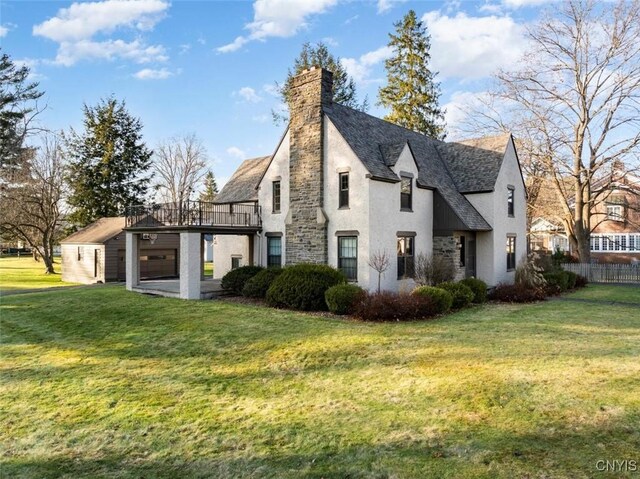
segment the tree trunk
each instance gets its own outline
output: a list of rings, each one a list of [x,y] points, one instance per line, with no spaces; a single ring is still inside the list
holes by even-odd
[[[49,248],[45,247],[43,248],[43,252],[44,254],[42,256],[45,267],[45,274],[55,274],[55,272],[53,262],[53,256],[49,254]]]

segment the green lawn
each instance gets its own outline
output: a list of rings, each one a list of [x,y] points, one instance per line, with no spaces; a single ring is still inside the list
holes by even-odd
[[[370,324],[216,301],[191,302],[133,294],[117,286],[108,286],[4,297],[0,306],[1,332],[0,445],[3,477],[20,478],[301,478],[545,478],[638,477],[637,472],[598,473],[597,460],[640,460],[640,307],[552,300],[534,305],[485,305],[429,322]],[[600,286],[588,289],[586,296],[599,296]]]
[[[640,304],[640,285],[616,286],[618,285],[588,285],[587,288],[579,290],[566,296],[570,298],[591,299],[606,301],[624,302]]]
[[[27,289],[37,289],[62,286],[67,286],[73,283],[63,283],[61,279],[61,269],[60,258],[56,258],[56,262],[54,266],[56,274],[48,275],[44,273],[45,269],[43,263],[34,261],[31,256],[18,258],[16,257],[4,257],[0,258],[0,291],[7,291]]]

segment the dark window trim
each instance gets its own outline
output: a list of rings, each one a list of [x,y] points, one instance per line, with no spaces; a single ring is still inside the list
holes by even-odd
[[[407,258],[411,258],[411,268],[415,268],[415,235],[410,235],[408,236],[397,236],[396,243],[401,240],[411,239],[411,248],[412,254],[410,255],[405,254],[401,255],[397,254],[397,265],[400,263],[400,259],[402,258],[403,268],[404,274],[400,275],[400,268],[397,266],[397,280],[409,279],[413,279],[415,275],[415,271],[411,272],[414,274],[406,274],[407,270]],[[406,244],[405,246],[405,252],[406,250]]]
[[[265,235],[267,237],[282,237],[283,235],[283,233],[281,232],[266,232]]]
[[[460,235],[459,238],[460,249],[459,250],[459,267],[465,267],[466,265],[466,239],[465,235]]]
[[[281,213],[281,180],[276,180],[272,182],[272,213]],[[276,184],[278,188],[277,201],[277,209],[276,206]]]
[[[400,199],[401,200],[400,205],[400,211],[412,212],[413,200],[413,178],[408,176],[401,176],[400,186],[401,190]],[[402,186],[403,180],[409,180],[409,193],[407,194],[402,192]],[[408,206],[403,206],[403,196],[408,196]]]
[[[266,235],[267,239],[267,243],[266,247],[267,251],[267,267],[282,267],[282,233],[270,233]],[[280,255],[271,255],[269,245],[270,241],[275,240],[273,239],[278,239],[280,242]],[[276,258],[276,257],[280,259],[277,261],[271,261],[270,258]]]
[[[338,188],[339,192],[338,205],[339,209],[349,209],[350,203],[350,177],[349,172],[340,172],[338,175]],[[347,188],[343,190],[343,177],[346,177],[347,181]]]
[[[337,263],[338,269],[342,271],[341,260],[341,247],[340,243],[342,238],[354,238],[356,243],[355,251],[356,255],[355,256],[355,274],[353,278],[349,278],[346,274],[348,282],[357,282],[358,274],[358,255],[359,257],[358,248],[358,235],[347,235],[343,234],[337,237]],[[347,259],[354,259],[354,258],[344,258]]]
[[[515,217],[515,187],[511,185],[507,185],[508,192],[508,196],[507,200],[508,206],[508,216],[511,217]]]
[[[511,239],[513,239],[513,252],[507,251],[507,273],[515,270],[517,265],[516,260],[517,249],[516,251],[517,243],[517,236],[514,234],[507,234],[507,246],[510,246]]]

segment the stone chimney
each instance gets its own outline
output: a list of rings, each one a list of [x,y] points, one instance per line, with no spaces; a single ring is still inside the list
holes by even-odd
[[[289,191],[290,202],[285,231],[286,247],[286,264],[294,264],[303,262],[326,264],[328,260],[327,243],[327,220],[323,208],[324,182],[323,172],[324,150],[324,119],[323,108],[329,106],[332,101],[333,73],[320,68],[313,67],[297,75],[293,80],[290,102],[290,149],[289,172],[290,176]]]

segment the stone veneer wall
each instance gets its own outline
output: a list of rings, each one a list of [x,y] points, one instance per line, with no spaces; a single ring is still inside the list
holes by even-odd
[[[459,257],[460,253],[457,247],[458,238],[455,236],[433,236],[433,254],[437,256],[442,256],[453,264],[455,271],[455,282],[465,278],[466,271],[464,266],[461,267],[459,263]]]
[[[323,106],[329,106],[332,100],[332,73],[323,69],[313,68],[303,72],[294,78],[290,107],[290,151],[289,170],[290,176],[289,191],[290,199],[285,231],[286,251],[286,264],[294,264],[304,262],[326,264],[328,260],[328,251],[326,218],[322,210],[324,189],[323,166]]]

